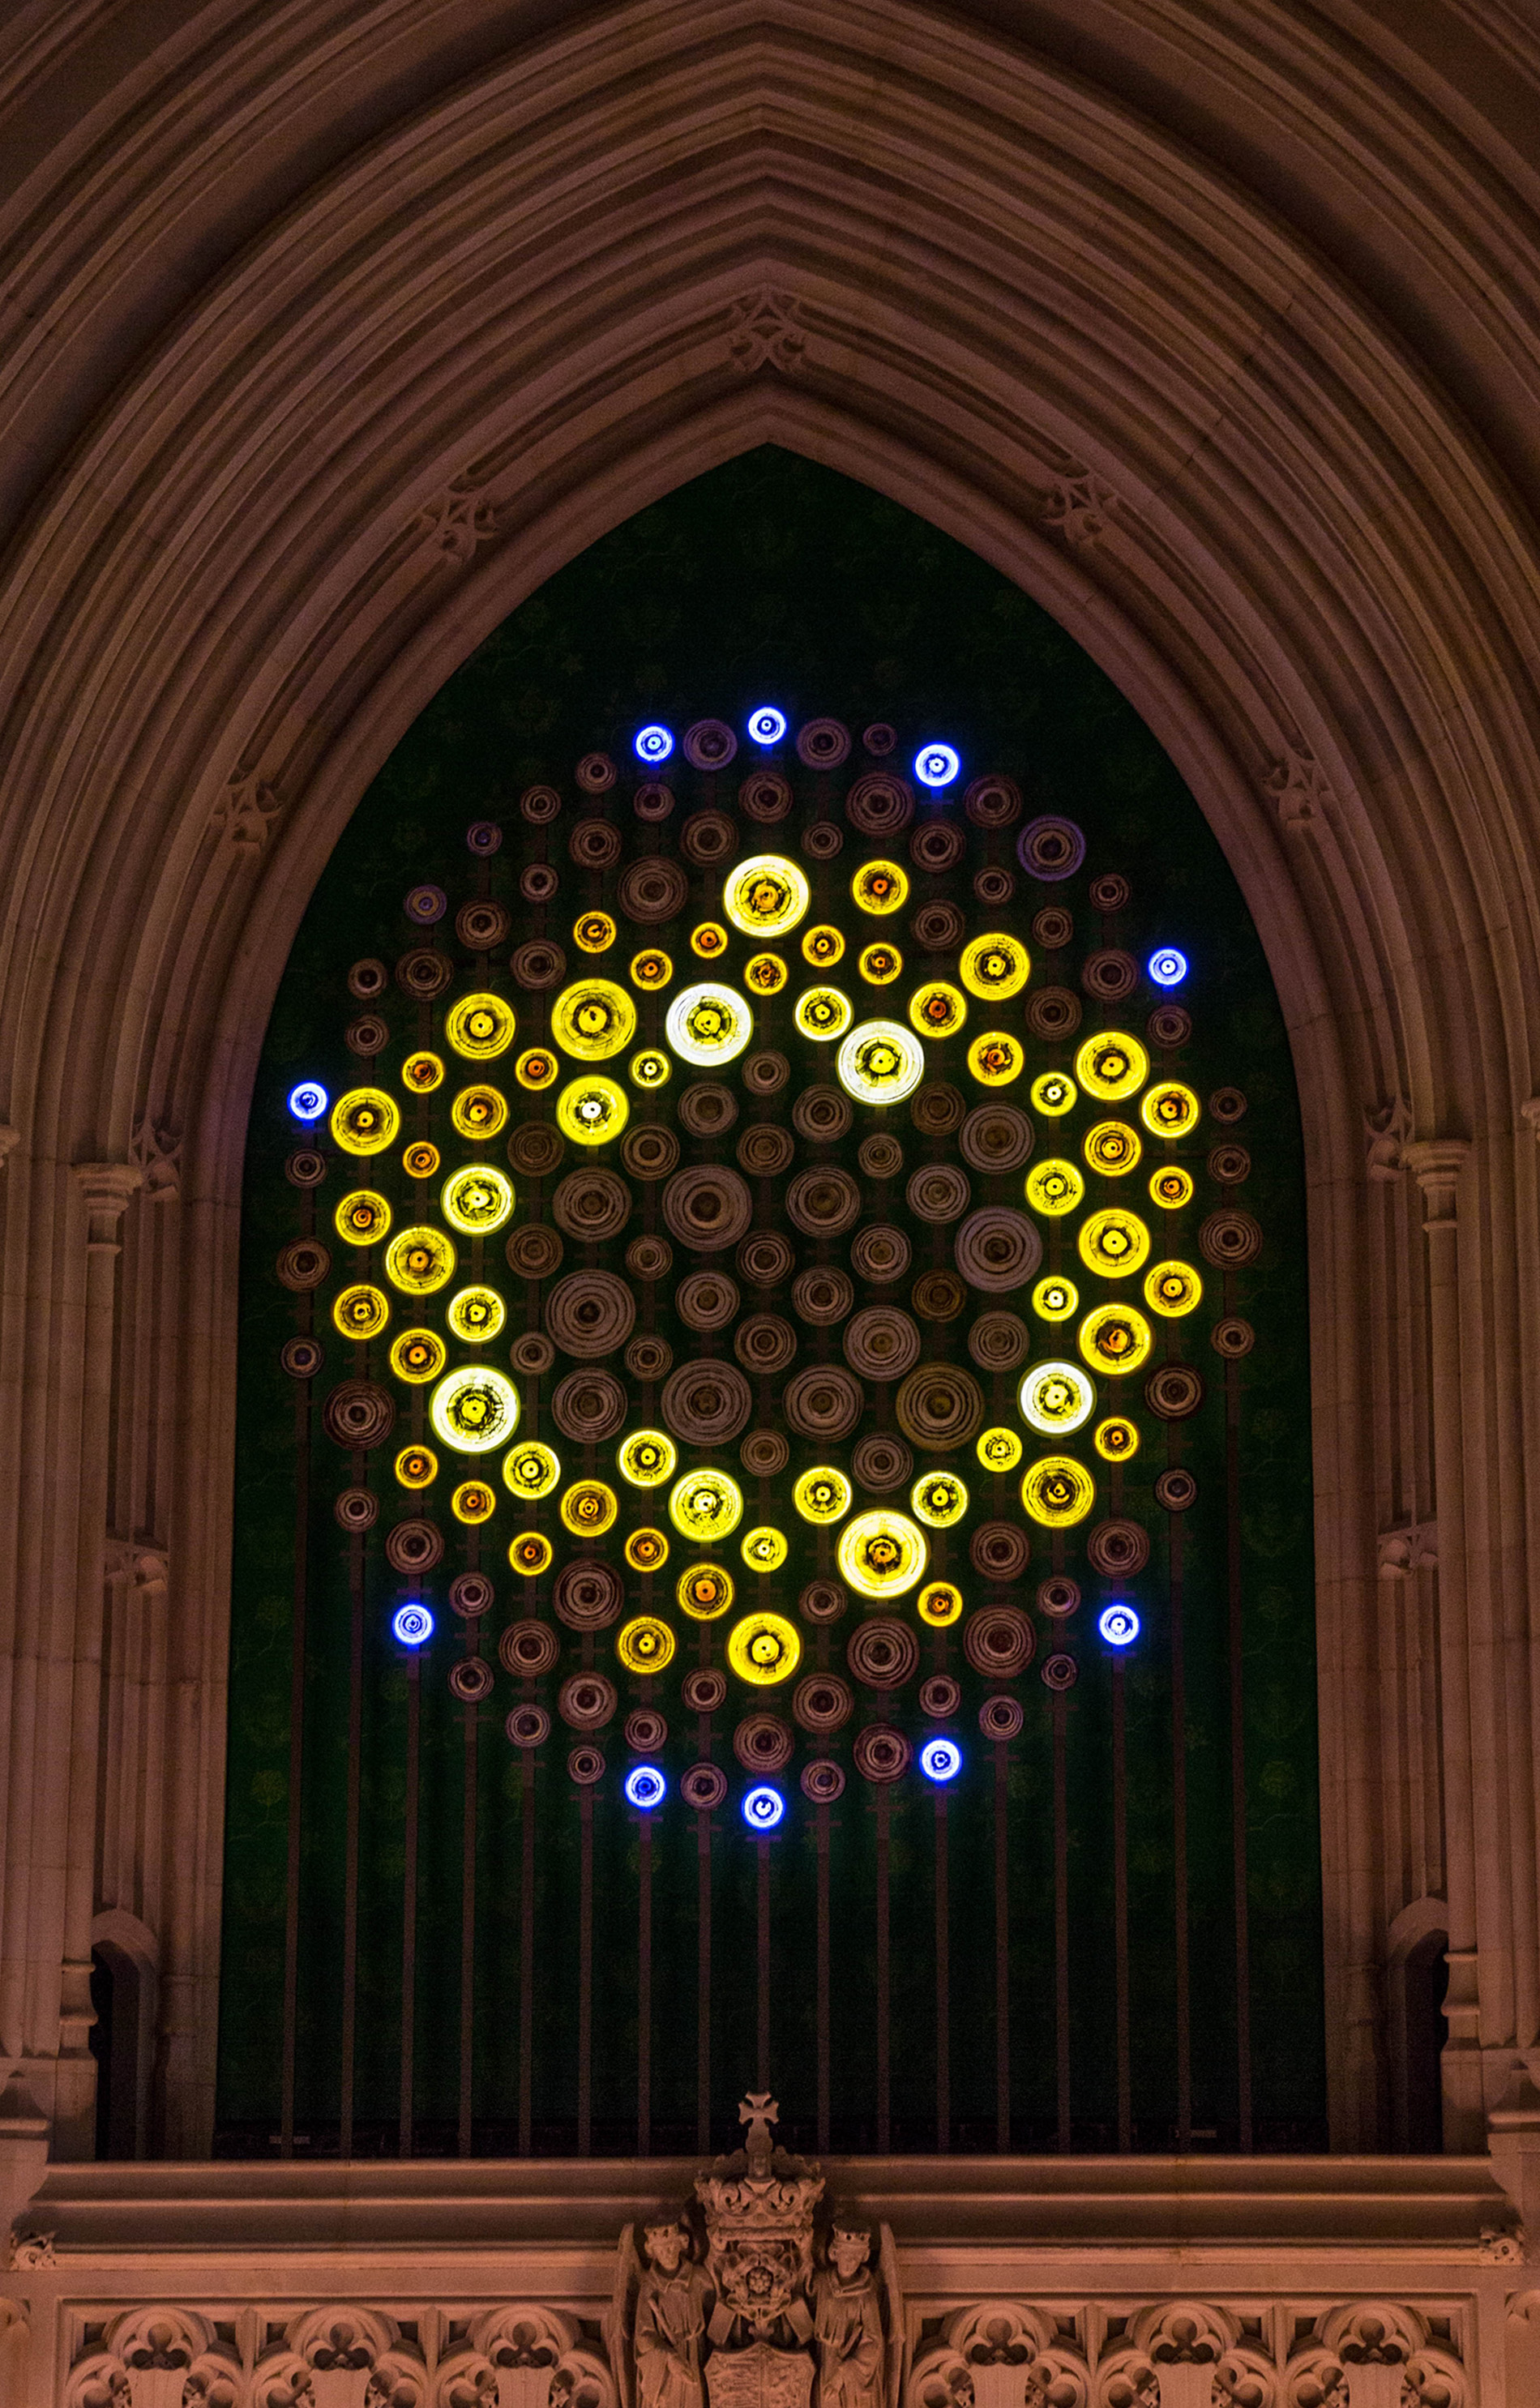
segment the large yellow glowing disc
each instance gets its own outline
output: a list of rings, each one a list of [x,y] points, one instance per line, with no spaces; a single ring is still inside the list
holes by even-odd
[[[432,1426],[445,1445],[459,1453],[481,1454],[509,1442],[517,1427],[521,1409],[517,1391],[507,1377],[490,1367],[477,1366],[455,1369],[438,1383],[428,1403]]]
[[[963,950],[959,963],[959,975],[967,991],[986,1000],[1013,996],[1026,985],[1030,970],[1030,958],[1025,946],[1016,939],[1003,933],[989,933],[971,939]]]
[[[842,1577],[863,1596],[885,1598],[903,1594],[924,1576],[928,1558],[927,1541],[918,1526],[907,1516],[888,1509],[875,1509],[856,1515],[842,1532],[838,1548],[838,1562]]]
[[[1089,1472],[1072,1457],[1051,1456],[1040,1459],[1029,1469],[1022,1484],[1022,1502],[1030,1518],[1050,1528],[1064,1528],[1080,1522],[1090,1512],[1095,1500],[1095,1484]]]
[[[895,1021],[879,1020],[861,1023],[842,1040],[836,1060],[836,1071],[842,1087],[859,1102],[875,1105],[887,1105],[904,1100],[916,1090],[925,1074],[925,1053],[915,1035]]]
[[[756,1685],[772,1685],[791,1676],[800,1661],[801,1642],[795,1626],[780,1614],[767,1612],[748,1615],[735,1625],[727,1641],[729,1666],[741,1679]]]
[[[564,1052],[579,1061],[606,1060],[624,1049],[634,1039],[637,1024],[636,1005],[626,989],[613,982],[597,978],[579,980],[563,990],[552,1010],[552,1036]]]
[[[1033,1366],[1023,1378],[1018,1394],[1019,1409],[1028,1426],[1037,1433],[1050,1437],[1066,1435],[1081,1426],[1095,1408],[1095,1385],[1079,1367],[1067,1361],[1045,1361]]]
[[[428,1225],[404,1228],[389,1242],[384,1258],[385,1273],[393,1284],[404,1292],[415,1295],[431,1294],[446,1284],[453,1274],[457,1256],[453,1242],[443,1232]]]
[[[440,1209],[451,1226],[462,1235],[474,1237],[492,1234],[511,1217],[515,1202],[514,1185],[507,1174],[490,1165],[469,1164],[452,1173],[440,1191]]]
[[[809,882],[800,867],[781,855],[754,855],[733,867],[725,882],[722,907],[732,926],[748,937],[771,940],[794,928],[805,915],[812,896]]]
[[[1139,1369],[1148,1357],[1153,1346],[1153,1332],[1146,1317],[1133,1307],[1121,1304],[1106,1304],[1094,1308],[1080,1324],[1078,1341],[1083,1357],[1092,1369],[1106,1374],[1122,1375]]]
[[[367,1087],[351,1090],[338,1100],[329,1117],[333,1140],[342,1151],[366,1157],[382,1152],[394,1142],[400,1126],[400,1111],[393,1097],[383,1090]]]
[[[670,1003],[666,1021],[666,1039],[676,1054],[697,1067],[711,1067],[730,1061],[744,1050],[753,1036],[753,1012],[745,998],[725,984],[708,981],[683,989]]]
[[[475,993],[460,998],[446,1013],[445,1037],[453,1049],[467,1058],[480,1060],[492,1059],[506,1051],[515,1035],[516,1020],[512,1006],[490,993]]]
[[[742,1494],[737,1483],[727,1474],[712,1468],[688,1472],[676,1481],[669,1498],[669,1516],[682,1535],[700,1544],[711,1544],[729,1535],[738,1526],[742,1514]]]
[[[1086,1267],[1106,1278],[1124,1277],[1141,1268],[1149,1255],[1150,1242],[1147,1226],[1136,1215],[1116,1206],[1089,1214],[1077,1232],[1077,1249]]]
[[[1135,1093],[1148,1077],[1149,1062],[1145,1048],[1135,1039],[1122,1032],[1111,1031],[1096,1035],[1083,1041],[1075,1056],[1075,1074],[1084,1089],[1101,1101],[1120,1101]]]
[[[556,1100],[556,1118],[560,1129],[577,1143],[595,1146],[609,1142],[622,1134],[629,1116],[629,1102],[623,1090],[612,1081],[594,1071],[567,1084]]]

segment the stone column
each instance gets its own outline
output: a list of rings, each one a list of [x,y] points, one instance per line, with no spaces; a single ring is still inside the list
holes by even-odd
[[[1424,1199],[1429,1257],[1429,1301],[1434,1472],[1439,1539],[1437,1572],[1446,1871],[1448,1915],[1447,2039],[1443,2062],[1445,2147],[1456,2151],[1482,2150],[1487,2143],[1482,2072],[1471,1717],[1471,1675],[1466,1542],[1457,1200],[1460,1179],[1472,1149],[1465,1139],[1445,1139],[1412,1143],[1404,1151]]]
[[[95,2069],[88,2042],[94,2016],[90,1999],[92,1922],[94,1911],[98,1761],[117,1269],[122,1215],[142,1181],[142,1169],[129,1162],[75,1165],[73,1175],[85,1209],[87,1263],[82,1345],[76,1598],[73,1648],[58,2076],[55,2096],[53,2155],[60,2158],[90,2157],[94,2152]]]

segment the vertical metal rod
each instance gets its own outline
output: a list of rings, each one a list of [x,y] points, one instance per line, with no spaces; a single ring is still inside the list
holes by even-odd
[[[756,2086],[762,2093],[770,2088],[770,1840],[763,1834],[756,1841],[757,1866],[756,2028]]]
[[[578,2017],[578,2153],[587,2157],[591,2150],[593,1906],[593,1789],[585,1784],[579,1793],[580,1838]]]
[[[889,1790],[885,1784],[877,1789],[875,1807],[876,1824],[876,2144],[879,2155],[887,2153],[890,2147],[890,2002]]]
[[[950,2150],[950,1971],[949,1950],[949,1842],[946,1790],[938,1786],[934,1794],[935,1881],[934,1885],[935,1951],[936,2104],[936,2148],[940,2154]]]
[[[1112,1670],[1112,1721],[1115,1907],[1115,1960],[1118,2150],[1130,2153],[1132,2142],[1127,1792],[1126,1711],[1122,1656],[1115,1656]]]
[[[520,2054],[518,2127],[518,2155],[526,2157],[532,2152],[535,1877],[536,1863],[535,1769],[532,1751],[524,1750],[522,1772],[522,1838],[519,1996]]]
[[[709,1810],[697,1814],[698,1884],[698,1980],[697,2102],[698,2147],[703,2154],[710,2150],[712,2102],[712,1819]]]
[[[994,1872],[997,2150],[1009,2154],[1012,2143],[1010,2015],[1008,1835],[1008,1767],[1006,1743],[997,1742],[994,1748]]]
[[[1190,2148],[1192,2118],[1190,2043],[1190,1995],[1186,1734],[1185,1649],[1183,1612],[1183,1529],[1179,1515],[1171,1522],[1171,1631],[1175,2007],[1177,2066],[1177,2147],[1184,2152]]]
[[[421,1656],[414,1649],[407,1661],[408,1702],[400,2003],[400,2074],[398,2154],[405,2159],[413,2155],[414,2086],[415,1982],[419,1833]]]
[[[475,1983],[478,1723],[476,1707],[468,1704],[464,1710],[464,1785],[462,1836],[462,1910],[460,1983],[459,2086],[457,2148],[461,2157],[472,2153]]]
[[[348,1765],[344,1878],[345,1884],[341,2014],[342,2018],[338,2153],[344,2160],[352,2156],[355,2060],[361,1801],[364,1614],[364,1541],[361,1534],[353,1534],[349,1542],[351,1612]]]
[[[291,1664],[281,2079],[280,2156],[293,2157],[297,2042],[297,2001],[304,1723],[306,1676],[311,1403],[310,1382],[297,1383],[295,1401],[296,1468],[294,1587],[291,1629]]]
[[[641,1814],[639,1837],[638,1940],[638,2085],[637,2147],[640,2157],[650,2155],[652,2065],[653,1902],[653,1820],[650,1813]]]
[[[1058,1691],[1052,1698],[1055,1888],[1055,1963],[1057,2107],[1057,2146],[1061,2153],[1071,2150],[1071,2062],[1067,1780],[1067,1713],[1065,1694]]]
[[[1253,2116],[1248,1899],[1239,1427],[1240,1366],[1232,1358],[1226,1363],[1226,1455],[1229,1618],[1229,1699],[1231,1732],[1232,1851],[1235,1939],[1236,2028],[1239,2146],[1245,2153],[1253,2147]]]
[[[821,1803],[815,1808],[816,1866],[816,1913],[815,2014],[817,2071],[817,2148],[826,2153],[830,2147],[830,1828],[828,1804]]]

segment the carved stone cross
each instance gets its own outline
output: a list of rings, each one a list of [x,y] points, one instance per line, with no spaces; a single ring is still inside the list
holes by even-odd
[[[752,2172],[768,2172],[772,2150],[770,2127],[779,2119],[779,2103],[769,2094],[747,2094],[740,2107],[740,2121],[749,2127],[745,2146]]]

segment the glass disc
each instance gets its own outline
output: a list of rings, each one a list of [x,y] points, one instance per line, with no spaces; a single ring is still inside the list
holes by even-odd
[[[1149,1256],[1150,1240],[1146,1225],[1134,1214],[1119,1207],[1109,1207],[1088,1215],[1076,1235],[1079,1255],[1088,1268],[1106,1278],[1126,1276],[1139,1269]]]
[[[343,1289],[334,1303],[333,1315],[335,1326],[341,1334],[356,1340],[367,1340],[380,1334],[389,1323],[390,1304],[381,1290],[368,1283],[356,1283]]]
[[[789,1550],[784,1533],[771,1526],[760,1526],[748,1531],[740,1544],[742,1559],[750,1570],[762,1575],[777,1570],[785,1561]]]
[[[833,1467],[813,1467],[800,1474],[793,1487],[793,1503],[799,1516],[810,1523],[826,1525],[840,1521],[849,1510],[852,1498],[850,1484],[842,1472]]]
[[[517,1535],[509,1545],[509,1560],[513,1571],[525,1577],[538,1577],[548,1570],[553,1558],[553,1549],[550,1541],[543,1534],[528,1531]]]
[[[556,1055],[549,1048],[538,1047],[527,1050],[519,1055],[515,1064],[515,1077],[519,1085],[528,1091],[539,1092],[552,1085],[559,1074],[559,1065]]]
[[[355,1155],[369,1156],[382,1152],[394,1142],[400,1126],[400,1113],[394,1098],[381,1089],[364,1087],[346,1092],[334,1106],[330,1117],[331,1135],[340,1150]]]
[[[550,1447],[540,1441],[525,1440],[511,1449],[502,1465],[502,1475],[505,1484],[515,1497],[527,1501],[534,1501],[546,1497],[555,1486],[562,1473],[559,1458]]]
[[[1034,1463],[1022,1480],[1022,1502],[1030,1518],[1050,1528],[1064,1528],[1082,1521],[1091,1510],[1095,1500],[1095,1484],[1090,1473],[1073,1458],[1051,1455]]]
[[[935,1582],[923,1584],[916,1599],[916,1610],[922,1622],[932,1627],[945,1627],[959,1619],[964,1607],[960,1591],[952,1583]]]
[[[929,1471],[923,1474],[914,1483],[910,1496],[911,1510],[920,1523],[934,1528],[948,1528],[961,1520],[968,1511],[969,1493],[965,1484],[957,1475],[948,1471]]]
[[[1128,1124],[1114,1119],[1093,1125],[1083,1140],[1083,1154],[1088,1168],[1105,1176],[1121,1176],[1136,1168],[1143,1154],[1142,1141],[1136,1130]]]
[[[860,975],[866,982],[880,985],[891,983],[902,973],[903,957],[897,948],[887,942],[879,942],[867,946],[859,956],[857,966]]]
[[[682,1535],[700,1544],[711,1544],[729,1535],[739,1525],[742,1512],[742,1495],[736,1482],[724,1472],[708,1469],[686,1473],[676,1481],[669,1498],[669,1516]]]
[[[563,1527],[574,1535],[586,1538],[598,1536],[612,1526],[618,1514],[618,1499],[607,1484],[595,1479],[584,1479],[572,1484],[563,1494],[558,1508]]]
[[[1027,984],[1031,961],[1025,946],[1015,938],[999,932],[978,936],[964,948],[959,962],[959,975],[968,992],[982,998],[1004,998],[1015,995]]]
[[[753,1036],[753,1013],[746,1000],[728,986],[707,982],[683,989],[669,1006],[666,1023],[667,1040],[676,1054],[691,1064],[707,1067],[727,1062],[743,1051]]]
[[[459,1092],[453,1099],[451,1114],[453,1125],[459,1134],[473,1139],[496,1136],[508,1120],[508,1106],[502,1093],[488,1085],[474,1085]]]
[[[439,1150],[428,1140],[418,1140],[408,1146],[403,1154],[403,1168],[408,1177],[415,1182],[425,1181],[436,1175],[440,1164]]]
[[[1191,1312],[1202,1299],[1202,1279],[1196,1268],[1179,1261],[1169,1260],[1153,1266],[1145,1276],[1143,1290],[1144,1301],[1151,1311],[1163,1317],[1180,1317]]]
[[[625,1561],[632,1569],[648,1576],[658,1570],[668,1562],[669,1544],[665,1533],[653,1527],[640,1527],[628,1533],[624,1549]]]
[[[848,997],[839,989],[822,985],[806,990],[799,996],[795,1011],[795,1024],[799,1033],[817,1041],[828,1041],[841,1037],[850,1026],[853,1017],[853,1007]]]
[[[667,1083],[671,1076],[671,1062],[666,1054],[656,1049],[645,1049],[631,1057],[627,1074],[633,1085],[645,1092],[655,1091]]]
[[[480,1454],[509,1441],[517,1428],[520,1408],[518,1394],[510,1379],[491,1367],[477,1366],[455,1369],[438,1383],[428,1403],[432,1426],[445,1445],[459,1453]]]
[[[861,1595],[875,1598],[897,1597],[922,1579],[928,1564],[928,1544],[919,1526],[907,1516],[887,1509],[877,1509],[856,1515],[842,1532],[837,1552],[841,1576]]]
[[[446,1319],[453,1334],[467,1343],[485,1343],[499,1333],[506,1320],[506,1305],[497,1291],[485,1285],[474,1285],[457,1292],[447,1307]]]
[[[1018,1394],[1019,1409],[1029,1426],[1040,1435],[1051,1437],[1067,1435],[1081,1426],[1089,1417],[1095,1406],[1095,1385],[1079,1367],[1067,1361],[1045,1361],[1033,1366],[1023,1378]]]
[[[800,948],[804,960],[815,968],[826,969],[832,968],[842,959],[845,949],[844,937],[836,926],[821,924],[804,931]]]
[[[439,1469],[438,1459],[432,1450],[414,1443],[404,1448],[396,1455],[394,1469],[398,1484],[410,1490],[420,1490],[428,1486],[437,1479]]]
[[[1051,1323],[1059,1323],[1071,1319],[1079,1308],[1079,1293],[1073,1282],[1058,1274],[1052,1274],[1039,1281],[1031,1292],[1031,1307],[1039,1317]]]
[[[617,1454],[617,1467],[623,1478],[632,1486],[650,1487],[659,1485],[672,1475],[677,1464],[677,1449],[672,1440],[661,1431],[641,1429],[633,1432],[625,1439]]]
[[[944,981],[931,980],[922,984],[910,998],[908,1011],[911,1025],[920,1036],[940,1039],[957,1034],[965,1025],[968,1002],[959,989]]]
[[[770,953],[760,953],[750,957],[743,969],[744,983],[753,995],[767,996],[778,993],[786,985],[789,973],[782,956]]]
[[[629,975],[634,985],[644,992],[657,992],[669,983],[673,974],[672,959],[658,948],[646,948],[634,956],[629,967]]]
[[[858,909],[873,915],[886,915],[900,910],[908,899],[910,885],[907,874],[898,864],[885,860],[874,860],[864,865],[856,872],[851,884],[851,894]]]
[[[981,1467],[991,1473],[1008,1473],[1019,1464],[1024,1451],[1020,1438],[1015,1431],[1003,1426],[995,1426],[985,1430],[976,1441],[975,1452]]]
[[[577,981],[561,991],[552,1010],[552,1034],[556,1043],[572,1058],[589,1062],[608,1059],[624,1049],[634,1038],[637,1023],[636,1006],[625,988],[612,981],[596,978]]]
[[[338,1235],[346,1244],[366,1248],[383,1240],[388,1234],[392,1219],[391,1206],[383,1197],[368,1190],[359,1190],[346,1196],[338,1202],[334,1218]]]
[[[861,1103],[886,1105],[905,1100],[921,1084],[926,1068],[924,1049],[914,1034],[896,1022],[880,1020],[861,1023],[842,1042],[836,1061],[837,1077],[845,1091]]]
[[[512,1214],[515,1199],[512,1183],[506,1174],[489,1165],[467,1165],[451,1175],[440,1191],[440,1208],[451,1227],[466,1236],[484,1236],[497,1230]]]
[[[615,921],[610,914],[600,910],[582,914],[573,926],[573,940],[580,951],[592,954],[603,953],[614,944],[617,932]]]
[[[400,1333],[391,1346],[389,1358],[391,1369],[399,1378],[411,1384],[422,1384],[439,1376],[447,1359],[447,1351],[443,1341],[434,1330],[411,1328]]]
[[[1175,1081],[1163,1081],[1151,1087],[1141,1100],[1141,1118],[1152,1134],[1166,1138],[1179,1137],[1193,1129],[1200,1116],[1199,1099],[1191,1089]]]
[[[729,1609],[735,1596],[735,1585],[731,1574],[722,1568],[712,1564],[696,1564],[682,1572],[676,1584],[676,1599],[682,1611],[691,1618],[699,1621],[714,1620]]]
[[[487,993],[477,993],[463,997],[451,1007],[445,1018],[445,1037],[452,1047],[465,1057],[479,1060],[491,1059],[505,1052],[513,1039],[516,1025],[514,1010],[501,998]]]
[[[1110,1416],[1098,1425],[1093,1435],[1093,1441],[1099,1455],[1108,1461],[1120,1462],[1130,1460],[1138,1451],[1140,1440],[1139,1431],[1134,1424],[1125,1416]]]
[[[798,1669],[802,1647],[797,1627],[782,1615],[766,1612],[748,1615],[735,1625],[727,1641],[729,1668],[741,1679],[756,1685],[771,1685],[786,1679]]]
[[[448,1283],[457,1266],[454,1245],[439,1229],[427,1226],[417,1226],[399,1231],[387,1247],[384,1261],[386,1274],[392,1284],[406,1293],[417,1295],[432,1294]]]
[[[811,899],[809,882],[799,865],[784,857],[768,853],[750,857],[736,865],[724,882],[723,910],[734,928],[752,939],[773,939],[794,928],[806,914]]]
[[[484,1481],[474,1480],[459,1484],[451,1494],[451,1509],[455,1518],[464,1524],[473,1526],[482,1523],[491,1518],[497,1504],[496,1494]]]
[[[675,1639],[668,1625],[656,1617],[644,1615],[636,1618],[623,1626],[616,1638],[617,1656],[624,1669],[636,1675],[653,1675],[666,1669],[675,1654]]]
[[[441,1057],[430,1051],[418,1051],[408,1055],[401,1068],[401,1082],[411,1093],[425,1094],[433,1091],[441,1083],[445,1074],[445,1068]]]
[[[1028,1173],[1025,1182],[1026,1199],[1035,1211],[1049,1217],[1060,1217],[1073,1211],[1084,1198],[1085,1181],[1074,1164],[1064,1158],[1048,1157],[1038,1164]]]
[[[1154,1171],[1149,1180],[1149,1192],[1152,1203],[1159,1209],[1172,1211],[1182,1209],[1191,1200],[1194,1190],[1193,1179],[1186,1170],[1175,1165],[1167,1165]]]
[[[605,1144],[621,1134],[630,1114],[626,1095],[614,1082],[599,1074],[591,1073],[566,1085],[557,1099],[556,1115],[559,1128],[576,1142],[587,1145]]]
[[[1080,1324],[1078,1341],[1083,1357],[1096,1370],[1116,1376],[1138,1369],[1148,1357],[1153,1348],[1153,1332],[1144,1315],[1131,1306],[1106,1304],[1094,1308]]]
[[[727,930],[720,923],[709,922],[698,924],[691,933],[690,939],[691,950],[702,960],[716,960],[726,953],[728,942]]]
[[[1075,1075],[1087,1093],[1102,1101],[1120,1101],[1137,1092],[1149,1074],[1148,1054],[1138,1040],[1125,1033],[1113,1031],[1093,1036],[1083,1042],[1075,1056]]]
[[[1069,1112],[1078,1099],[1078,1092],[1072,1080],[1061,1071],[1042,1072],[1033,1082],[1029,1095],[1034,1109],[1047,1116],[1057,1117]]]
[[[982,1085],[998,1086],[1012,1082],[1020,1076],[1025,1065],[1025,1052],[1018,1039],[1007,1032],[995,1030],[983,1033],[971,1041],[966,1059],[970,1072]]]

